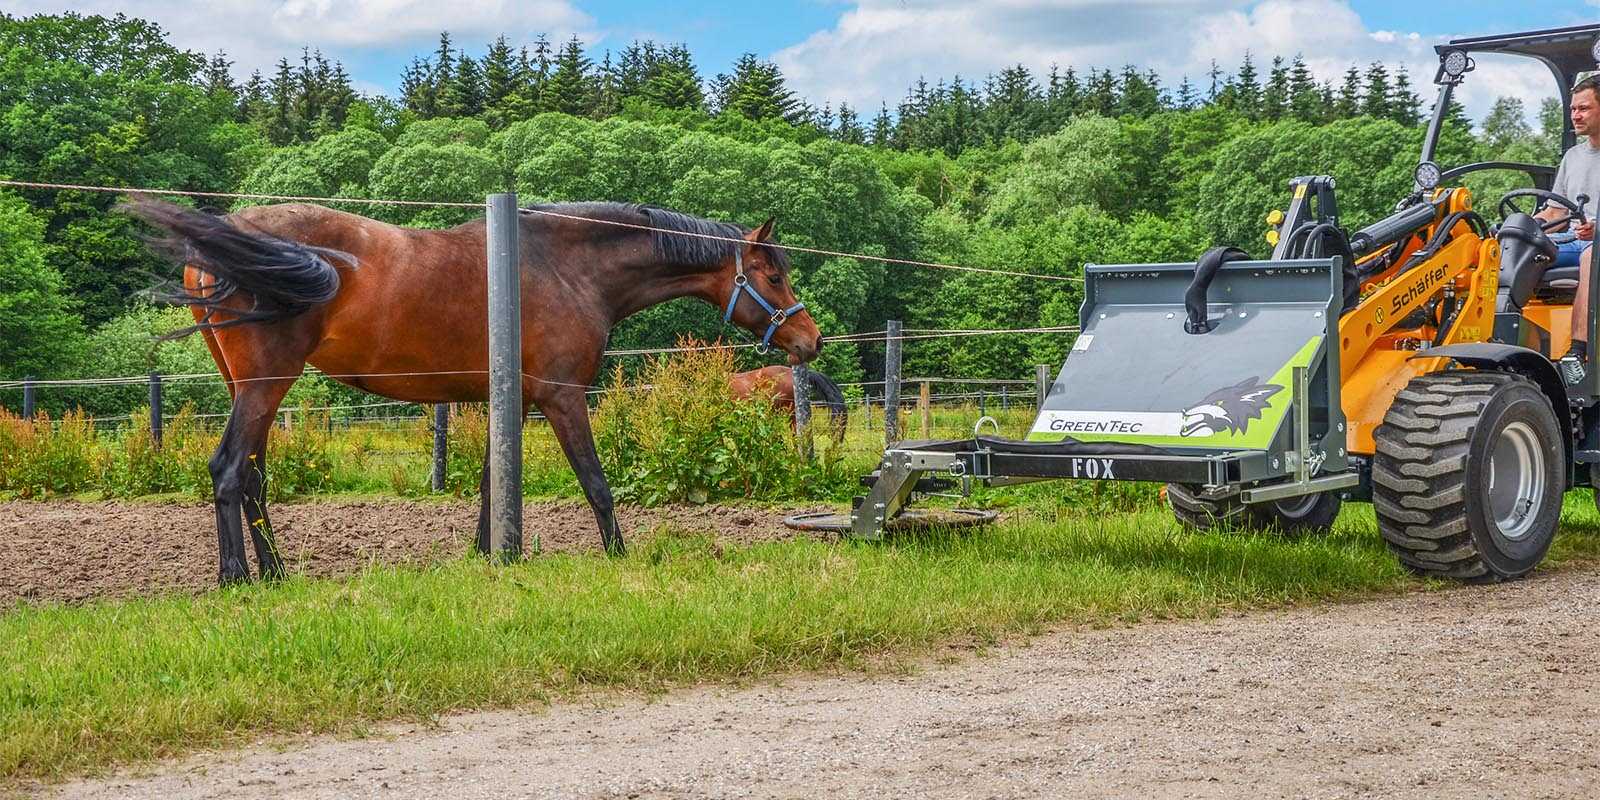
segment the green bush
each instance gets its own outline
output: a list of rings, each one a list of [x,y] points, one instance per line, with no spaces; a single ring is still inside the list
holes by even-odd
[[[727,376],[733,372],[733,357],[728,349],[682,353],[652,361],[643,378],[649,389],[611,392],[602,402],[593,421],[600,455],[617,499],[647,505],[675,502],[701,503],[730,498],[780,498],[793,496],[818,470],[800,456],[788,413],[758,399],[741,401],[731,398]]]
[[[70,412],[58,421],[52,421],[48,415],[41,415],[34,420],[25,420],[0,410],[0,490],[12,491],[26,499],[79,492],[90,488],[103,471],[106,455],[98,448],[93,425],[82,412]]]

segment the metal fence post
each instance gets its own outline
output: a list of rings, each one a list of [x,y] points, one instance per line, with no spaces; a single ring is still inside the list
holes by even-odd
[[[978,391],[978,408],[980,417],[987,416],[986,409],[985,391],[980,387]]]
[[[25,376],[23,383],[23,395],[22,418],[31,421],[36,417],[36,388],[34,382],[34,376]]]
[[[448,444],[448,432],[450,409],[449,404],[435,404],[434,409],[433,446],[433,456],[431,486],[433,492],[443,492],[445,488]]]
[[[929,381],[922,381],[919,388],[918,407],[920,418],[920,434],[923,439],[931,438],[932,421],[931,416],[931,389]]]
[[[489,482],[490,534],[491,554],[512,561],[522,555],[522,396],[519,251],[516,194],[498,193],[489,195],[486,201],[488,272],[488,320],[490,357]]]
[[[152,372],[149,376],[149,415],[151,435],[154,446],[158,449],[162,447],[163,431],[162,382],[160,374]]]
[[[809,394],[809,369],[803,364],[792,366],[791,373],[793,392],[795,431],[803,457],[808,460],[812,457],[811,420],[811,406]]]
[[[1049,369],[1048,365],[1040,364],[1036,366],[1036,409],[1042,409],[1045,401],[1048,395],[1050,380],[1048,371]]]
[[[899,440],[898,417],[900,397],[901,360],[901,323],[897,320],[888,320],[887,327],[885,366],[885,394],[884,398],[885,412],[885,442],[888,447],[893,445]]]
[[[1000,396],[1001,410],[1006,412],[1009,408],[1008,399],[1008,388],[1004,385],[1002,385],[1000,391]]]

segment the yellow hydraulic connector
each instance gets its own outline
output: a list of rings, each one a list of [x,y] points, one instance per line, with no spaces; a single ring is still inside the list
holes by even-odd
[[[1268,244],[1276,247],[1281,237],[1279,228],[1285,219],[1285,215],[1283,211],[1276,209],[1272,209],[1266,216],[1265,220],[1268,225],[1273,226],[1266,232],[1265,237]]]

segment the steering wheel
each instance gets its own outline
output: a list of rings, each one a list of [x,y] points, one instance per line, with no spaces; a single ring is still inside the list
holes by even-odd
[[[1516,213],[1534,214],[1522,210],[1516,201],[1527,196],[1545,202],[1557,204],[1567,209],[1569,213],[1565,216],[1549,221],[1540,221],[1541,228],[1547,233],[1571,223],[1583,224],[1586,220],[1580,203],[1588,201],[1587,195],[1579,195],[1579,202],[1575,202],[1563,196],[1547,190],[1527,188],[1509,191],[1501,197],[1498,207],[1502,219]]]

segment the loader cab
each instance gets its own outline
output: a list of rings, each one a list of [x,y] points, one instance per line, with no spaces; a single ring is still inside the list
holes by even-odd
[[[1435,47],[1440,62],[1434,79],[1439,91],[1424,141],[1416,182],[1418,191],[1427,192],[1439,186],[1459,185],[1460,179],[1472,173],[1499,170],[1519,171],[1529,177],[1532,188],[1514,191],[1498,199],[1493,231],[1500,248],[1493,340],[1535,349],[1547,355],[1565,350],[1578,271],[1576,267],[1552,268],[1556,245],[1534,214],[1544,204],[1569,199],[1548,195],[1557,171],[1555,165],[1495,161],[1455,165],[1442,169],[1432,164],[1453,94],[1476,68],[1475,57],[1483,54],[1508,55],[1534,59],[1550,70],[1562,107],[1561,154],[1572,147],[1578,138],[1570,126],[1571,86],[1600,63],[1600,25],[1585,25],[1501,35],[1457,39]]]
[[[1476,67],[1474,55],[1495,54],[1531,58],[1545,65],[1553,75],[1562,105],[1562,120],[1569,120],[1572,100],[1570,87],[1585,73],[1595,71],[1600,63],[1600,25],[1595,24],[1502,35],[1456,39],[1435,47],[1440,61],[1434,82],[1439,88],[1421,153],[1421,162],[1433,162],[1444,122],[1455,90]],[[1450,167],[1439,174],[1440,182],[1447,184],[1469,173],[1490,170],[1511,170],[1527,173],[1535,188],[1549,190],[1557,171],[1554,165],[1507,162],[1480,162]],[[1561,153],[1576,144],[1576,133],[1564,121],[1561,139]]]

